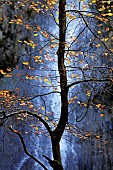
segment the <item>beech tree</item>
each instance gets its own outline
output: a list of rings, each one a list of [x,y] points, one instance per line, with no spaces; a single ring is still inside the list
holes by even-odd
[[[40,87],[48,88],[47,92],[41,90],[41,93],[33,95],[34,94],[21,92],[23,87],[16,85],[12,92],[9,89],[1,90],[0,94],[3,101],[1,103],[1,118],[0,116],[1,123],[4,123],[7,119],[16,115],[18,120],[19,118],[21,122],[22,117],[27,116],[33,117],[40,121],[46,129],[50,137],[52,147],[53,161],[46,155],[42,156],[47,159],[51,167],[55,170],[63,170],[60,149],[60,142],[65,130],[69,131],[73,130],[73,126],[70,121],[69,117],[71,108],[68,107],[71,103],[82,105],[86,108],[83,116],[76,115],[75,123],[81,121],[86,115],[92,103],[92,99],[96,93],[98,96],[98,89],[102,86],[103,90],[107,83],[111,88],[112,84],[112,66],[107,66],[103,63],[98,64],[98,60],[102,61],[102,57],[108,57],[110,63],[113,50],[109,44],[113,37],[111,34],[109,38],[107,34],[110,30],[110,24],[112,21],[112,5],[110,1],[101,2],[92,0],[87,3],[83,1],[74,1],[72,2],[64,0],[49,0],[44,2],[27,0],[25,1],[20,1],[15,5],[13,1],[8,2],[13,9],[15,6],[19,9],[10,20],[8,24],[16,25],[19,46],[26,49],[28,56],[23,60],[25,54],[24,53],[20,60],[25,71],[26,72],[18,71],[17,72],[18,81],[17,79],[18,84],[23,81],[29,86],[32,82],[34,83],[33,88]],[[24,17],[24,13],[28,13],[28,18],[32,20],[35,15],[47,14],[47,11],[59,30],[58,36],[49,32],[47,28],[43,29],[40,25],[30,25],[27,21],[27,16]],[[47,111],[44,96],[48,96],[52,94],[57,95],[59,94],[61,104],[60,113],[58,113],[60,116],[58,121],[50,120],[50,116],[47,116]],[[44,75],[44,70],[48,69],[45,65],[45,59],[49,62],[53,62],[52,65],[57,64],[59,75],[54,75],[54,77],[58,82],[54,85],[51,80],[52,74]],[[47,167],[27,150],[23,137],[20,132],[11,125],[9,128],[12,132],[18,135],[24,148],[25,153],[41,165],[43,169],[47,170]],[[87,102],[83,102],[79,101],[77,95],[72,95],[71,99],[69,95],[74,87],[76,93],[76,86],[82,84],[83,84],[87,98]],[[7,67],[7,71],[3,69],[0,70],[1,74],[8,78],[14,76],[11,69]],[[39,75],[31,74],[32,70],[34,73],[36,65],[44,65],[42,70],[43,74]],[[38,98],[39,96],[44,104],[39,106],[41,111],[35,106],[33,100]],[[37,41],[38,34],[41,34],[44,38],[45,44],[39,47]],[[105,105],[96,102],[95,106],[99,109],[104,109]],[[54,56],[56,55],[57,59],[51,56],[51,51],[55,51]],[[75,32],[71,33],[71,28],[75,21],[75,26],[73,26]],[[99,49],[101,51],[98,57],[96,54]],[[23,26],[28,31],[22,32]],[[81,25],[79,28],[76,22]],[[38,130],[38,125],[34,128]],[[84,37],[87,39],[83,42]],[[105,26],[105,30],[101,28]],[[45,48],[49,48],[48,52]],[[14,70],[18,69],[18,65]],[[81,29],[78,32],[77,28]],[[28,32],[32,38],[29,37]],[[52,86],[53,91],[50,90]],[[36,64],[30,64],[34,62]],[[43,56],[45,53],[45,58]]]

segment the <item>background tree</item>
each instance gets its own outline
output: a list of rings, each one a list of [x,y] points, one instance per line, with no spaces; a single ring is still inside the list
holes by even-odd
[[[42,123],[49,135],[52,145],[53,161],[45,155],[42,156],[49,161],[50,166],[54,169],[64,170],[63,169],[60,150],[60,142],[64,132],[66,129],[73,134],[76,124],[75,122],[81,122],[93,105],[103,111],[107,105],[93,101],[95,96],[100,96],[99,91],[101,87],[102,91],[102,95],[106,93],[106,83],[110,90],[112,86],[112,63],[111,59],[112,55],[112,49],[107,42],[111,43],[112,35],[106,36],[106,35],[111,29],[109,26],[112,21],[111,5],[106,5],[107,2],[97,9],[99,10],[94,9],[90,10],[91,6],[98,5],[95,0],[88,3],[82,1],[74,2],[72,5],[70,1],[63,0],[59,0],[59,3],[54,0],[41,2],[29,1],[14,3],[13,0],[5,4],[12,6],[10,7],[16,9],[17,7],[18,11],[14,10],[13,18],[9,19],[9,23],[18,26],[16,27],[18,34],[18,43],[21,48],[20,59],[21,66],[16,66],[15,72],[8,74],[2,68],[0,71],[6,77],[10,77],[14,78],[13,86],[13,90],[6,89],[1,91],[1,118],[2,123],[10,117],[17,115],[17,119],[29,118],[33,117]],[[51,114],[51,109],[46,101],[48,95],[57,95],[61,104],[60,113],[57,113]],[[9,129],[20,137],[25,153],[37,162],[45,169],[47,169],[45,165],[43,164],[31,154],[27,150],[23,137],[19,131],[10,126]],[[48,30],[48,25],[46,29],[41,25],[44,17],[47,17],[50,23],[54,22],[59,29],[59,33],[57,32],[57,28],[54,32]],[[80,115],[74,113],[74,108],[73,103],[80,108],[84,107],[84,113]],[[80,101],[80,91],[76,90],[81,83],[86,101]],[[35,19],[36,13],[37,13],[37,19],[40,23],[32,23],[32,19]],[[85,137],[93,135],[91,133],[86,133],[83,131]],[[38,134],[39,127],[38,125],[34,127]],[[59,114],[60,116],[58,120],[55,118],[55,114]],[[106,57],[109,60],[108,65],[105,63]],[[101,137],[97,134],[93,134],[98,139]],[[106,29],[102,30],[103,25],[105,25]],[[52,62],[50,66],[51,68],[48,67],[48,63]],[[73,124],[72,116],[73,115],[75,121]],[[41,22],[38,18],[39,16],[42,17]],[[36,98],[41,97],[41,102]],[[102,112],[99,116],[103,117]],[[58,69],[55,67],[57,63]],[[29,90],[34,87],[34,90]],[[77,31],[79,27],[80,31]],[[70,103],[71,107],[68,107]],[[80,26],[78,27],[77,22]]]

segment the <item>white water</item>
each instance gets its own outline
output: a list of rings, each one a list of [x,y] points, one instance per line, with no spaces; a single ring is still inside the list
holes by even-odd
[[[21,169],[30,157],[28,156],[24,157],[20,162],[20,164],[19,162],[15,169],[16,170],[21,170]]]
[[[51,109],[54,114],[54,118],[57,119],[59,118],[60,114],[61,106],[60,95],[58,94],[54,94],[53,96],[52,94],[51,105]],[[69,35],[69,36],[67,35],[66,39],[69,39],[70,36],[74,36],[78,35],[80,30],[79,31],[80,26],[79,28],[78,23],[79,22],[81,21],[78,21],[78,18],[77,20],[73,20],[69,25],[69,29],[68,27],[67,32],[71,33]],[[66,139],[62,138],[61,142],[60,143],[61,152],[63,164],[64,166],[66,165],[65,160],[66,162],[66,153],[68,149],[68,144]],[[16,170],[21,170],[21,169],[26,162],[29,158],[30,157],[24,157],[18,165]],[[54,36],[56,34],[58,34],[58,26],[55,26],[53,24],[52,28]],[[34,153],[35,151],[36,158],[38,158],[40,153],[38,152],[40,147],[36,147]],[[71,147],[73,155],[77,156],[77,155],[74,149],[74,146],[73,143]],[[35,139],[35,143],[37,144],[37,146],[41,145],[39,143],[39,141],[40,140],[37,136]],[[56,61],[54,64],[54,69],[57,70],[58,70],[58,67]],[[71,79],[69,75],[68,76],[68,82],[71,83],[72,81],[72,77]],[[52,68],[53,66],[50,61],[50,65],[49,63],[48,68]],[[82,79],[82,76],[81,71],[78,71],[78,73]],[[60,91],[59,83],[54,85],[58,85],[58,90]],[[54,55],[54,59],[57,60],[57,55]],[[35,161],[35,165],[36,169],[37,170],[37,164]],[[43,37],[40,37],[41,41],[43,41]],[[38,73],[38,69],[36,72],[36,76]],[[56,75],[58,75],[58,71],[56,71]],[[39,99],[37,99],[37,104],[39,101]],[[76,26],[77,28],[75,32],[75,30]],[[65,135],[67,134],[65,131]],[[81,27],[81,24],[79,23],[80,25]],[[54,30],[53,28],[54,27]],[[76,32],[76,35],[75,34]],[[42,45],[43,47],[43,44]],[[43,141],[42,142],[43,144]],[[51,154],[52,156],[52,153]]]

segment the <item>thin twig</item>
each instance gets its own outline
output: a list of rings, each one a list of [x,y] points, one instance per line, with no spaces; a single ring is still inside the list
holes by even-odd
[[[32,100],[38,97],[40,97],[45,96],[50,94],[57,93],[61,94],[62,93],[58,91],[55,91],[51,92],[43,94],[35,95],[35,96],[28,99],[28,100]]]

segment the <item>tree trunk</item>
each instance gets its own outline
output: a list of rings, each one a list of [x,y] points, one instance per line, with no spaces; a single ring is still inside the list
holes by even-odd
[[[67,81],[66,68],[64,63],[65,47],[65,41],[66,25],[66,14],[65,10],[66,0],[59,0],[59,48],[57,53],[58,57],[58,68],[60,76],[60,80],[61,96],[61,113],[59,122],[55,130],[54,131],[54,137],[55,135],[57,140],[59,143],[62,136],[66,126],[66,124],[68,120],[68,98]]]
[[[59,165],[57,168],[56,166],[54,170],[63,170],[62,162],[61,159],[60,150],[60,146],[59,142],[57,142],[54,138],[52,141],[52,146],[53,156],[54,160],[57,160],[59,164]]]
[[[66,14],[65,10],[66,0],[59,0],[59,48],[57,53],[58,57],[58,69],[60,77],[60,81],[61,95],[61,112],[60,119],[56,128],[53,132],[52,139],[52,148],[54,160],[57,160],[60,165],[59,168],[55,168],[58,170],[63,170],[62,161],[61,162],[60,147],[60,141],[65,129],[67,121],[68,121],[68,98],[67,81],[66,68],[64,64],[65,50],[65,42],[66,24]]]

